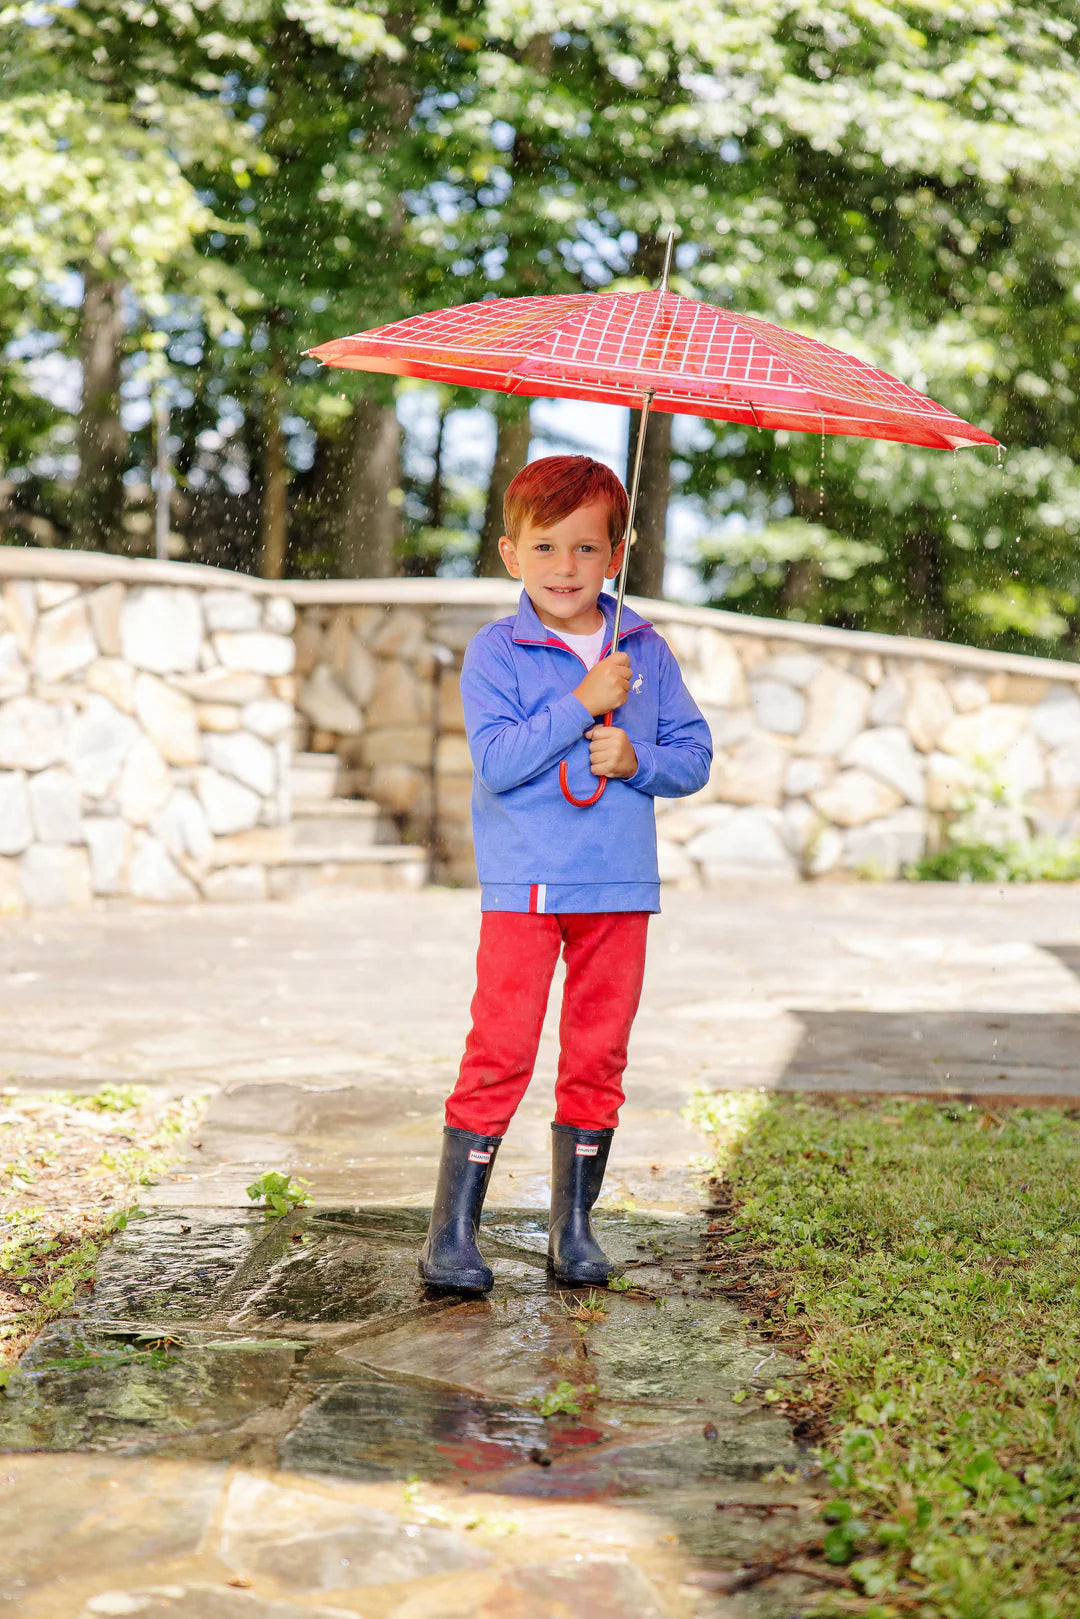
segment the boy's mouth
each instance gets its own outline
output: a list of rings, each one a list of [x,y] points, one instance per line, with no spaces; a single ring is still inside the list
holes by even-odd
[[[576,594],[580,591],[581,587],[550,587],[545,587],[549,594],[560,596],[571,596]]]

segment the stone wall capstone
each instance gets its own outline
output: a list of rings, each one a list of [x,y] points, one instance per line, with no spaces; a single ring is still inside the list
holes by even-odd
[[[82,904],[97,896],[169,901],[274,895],[276,845],[289,834],[291,748],[336,757],[336,793],[373,801],[406,844],[436,843],[436,872],[451,881],[475,881],[469,825],[471,769],[457,678],[464,649],[480,626],[514,610],[519,588],[510,581],[346,580],[272,583],[190,565],[0,546],[0,907]],[[1005,796],[1014,833],[1080,837],[1080,665],[647,601],[634,602],[669,642],[712,729],[717,754],[709,784],[690,799],[657,802],[661,874],[672,886],[709,886],[737,876],[787,880],[859,874],[892,875],[938,843],[956,804],[990,778]]]

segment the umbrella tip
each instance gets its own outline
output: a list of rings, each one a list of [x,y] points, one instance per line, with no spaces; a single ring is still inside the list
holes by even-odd
[[[662,294],[668,291],[669,274],[672,261],[675,238],[675,226],[670,226],[662,275],[658,291]]]

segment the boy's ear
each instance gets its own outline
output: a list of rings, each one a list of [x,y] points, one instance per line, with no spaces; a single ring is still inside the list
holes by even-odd
[[[625,546],[625,540],[621,540],[613,550],[605,572],[605,579],[613,579],[620,571],[622,566]]]
[[[521,578],[521,569],[517,557],[515,545],[504,535],[500,538],[498,546],[499,553],[508,571],[513,578],[517,579]]]

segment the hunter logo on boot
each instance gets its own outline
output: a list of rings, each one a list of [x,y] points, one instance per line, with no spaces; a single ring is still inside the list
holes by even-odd
[[[598,1152],[598,1146],[595,1144],[588,1144],[580,1143],[576,1145],[575,1152],[575,1156],[596,1156]]]
[[[486,1165],[490,1162],[492,1154],[490,1150],[470,1149],[468,1156],[468,1161],[472,1163],[482,1164]]]

